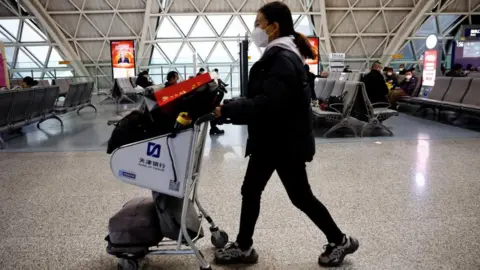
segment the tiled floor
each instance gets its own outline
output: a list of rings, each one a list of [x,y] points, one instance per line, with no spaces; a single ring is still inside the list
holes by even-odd
[[[316,159],[308,165],[310,181],[315,194],[325,203],[343,231],[359,238],[361,246],[358,252],[346,260],[343,269],[480,269],[480,183],[478,175],[480,171],[480,142],[479,133],[404,115],[386,122],[388,126],[393,126],[396,136],[388,139],[381,137],[358,139],[318,139]],[[149,191],[125,184],[115,179],[109,167],[109,159],[102,146],[108,139],[111,130],[105,123],[112,115],[105,106],[96,117],[86,111],[82,116],[66,115],[64,133],[60,132],[55,121],[44,124],[45,134],[26,127],[26,138],[19,138],[9,142],[8,150],[0,153],[0,269],[116,269],[115,261],[105,250],[108,219],[128,200],[137,196],[149,196]],[[262,210],[255,236],[255,244],[260,256],[259,264],[247,269],[319,269],[316,261],[326,239],[306,217],[292,206],[278,178],[275,174],[262,197]],[[241,183],[247,162],[243,157],[245,130],[237,127],[226,127],[228,135],[208,141],[204,157],[203,172],[200,185],[200,197],[219,225],[234,238],[238,228]],[[149,257],[143,269],[199,269],[194,256]],[[198,242],[202,251],[211,260],[213,252],[208,236]]]

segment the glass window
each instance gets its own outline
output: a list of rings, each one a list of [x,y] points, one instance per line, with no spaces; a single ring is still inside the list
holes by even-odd
[[[174,27],[172,23],[168,17],[164,17],[160,24],[160,26],[157,33],[157,38],[179,38],[181,37],[180,33],[178,33],[177,29]]]
[[[180,42],[171,42],[167,43],[159,43],[158,45],[171,62],[173,62],[174,59],[180,49],[182,45],[182,43]]]
[[[236,15],[233,19],[233,20],[227,29],[223,36],[228,37],[236,37],[238,36],[243,37],[248,30],[245,27],[241,21]]]
[[[15,50],[17,48],[13,47],[5,47],[6,59],[8,64],[9,63],[12,67],[13,65],[13,61]]]
[[[415,52],[417,57],[420,57],[424,52],[426,48],[425,41],[424,39],[414,39],[416,40],[412,40],[414,46]]]
[[[175,63],[185,64],[189,64],[193,63],[193,52],[186,42],[184,43],[182,48],[176,60],[175,59]]]
[[[403,58],[399,60],[415,60],[415,58],[412,47],[410,42],[407,42],[404,46],[399,52],[403,57]]]
[[[73,77],[73,73],[70,71],[58,71],[57,69],[56,73],[56,77],[58,78],[69,77]]]
[[[6,32],[13,36],[11,37],[17,38],[17,36],[19,25],[19,21],[21,20],[15,19],[0,19],[0,26],[2,26]]]
[[[222,45],[221,42],[218,42],[216,47],[214,48],[210,57],[208,60],[209,63],[227,63],[232,62],[232,60],[225,49]]]
[[[6,37],[8,36],[6,36],[0,32],[0,41],[5,42],[3,43],[12,42],[12,40],[8,38]]]
[[[196,18],[196,16],[184,15],[186,16],[171,16],[171,17],[183,33],[186,37],[187,36]]]
[[[16,68],[39,68],[39,66],[24,52],[21,48],[18,52],[16,66]]]
[[[261,53],[259,49],[254,44],[250,43],[249,50],[249,62],[254,62],[258,61],[261,57]]]
[[[239,47],[239,43],[236,41],[224,41],[224,43],[228,49],[230,53],[233,57],[235,61],[238,61],[239,57],[240,50]]]
[[[46,40],[45,36],[44,36],[38,28],[28,21],[24,21],[23,26],[21,40],[23,42],[41,42]],[[36,29],[37,31],[33,30]]]
[[[301,17],[300,20],[298,23],[295,28],[296,31],[303,34],[307,36],[313,36],[314,34],[314,33],[311,21],[310,22],[310,17],[307,15]]]
[[[67,67],[67,65],[59,64],[59,61],[61,61],[64,59],[60,55],[55,47],[53,47],[51,52],[49,61],[48,62],[48,67]]]
[[[439,15],[437,19],[438,19],[440,31],[441,31],[442,34],[445,31],[457,21],[460,17],[460,15]]]
[[[41,62],[39,63],[45,63],[50,47],[48,46],[25,46],[27,47],[23,47]]]
[[[205,61],[215,44],[215,42],[213,41],[209,41],[207,42],[191,42],[192,45],[195,49],[197,53],[202,59],[204,61]]]
[[[218,35],[221,35],[226,26],[229,21],[231,17],[230,15],[208,15],[207,18],[213,26]]]
[[[301,15],[296,14],[292,14],[292,18],[294,25],[296,23],[300,16]]]
[[[190,35],[190,37],[213,37],[217,36],[215,34],[210,27],[206,22],[203,16],[199,16],[197,20],[197,22]]]
[[[159,48],[154,47],[154,48],[151,59],[150,63],[153,64],[157,65],[160,64],[166,64],[168,63],[158,49]]]
[[[425,37],[431,34],[437,34],[437,30],[436,21],[434,17],[435,16],[430,16],[422,25],[417,31],[415,35],[416,36],[425,36]]]
[[[241,16],[243,20],[247,26],[251,33],[254,30],[255,26],[256,15],[243,15]]]

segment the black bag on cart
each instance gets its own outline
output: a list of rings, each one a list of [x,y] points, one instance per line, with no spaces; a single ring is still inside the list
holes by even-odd
[[[192,123],[200,117],[214,111],[218,103],[220,94],[223,94],[223,88],[218,86],[214,81],[212,81],[199,87],[195,90],[166,105],[165,107],[160,107],[156,105],[152,108],[142,111],[136,110],[126,116],[117,123],[108,142],[107,153],[110,154],[116,149],[127,144],[170,133],[174,130],[177,116],[183,112],[187,112],[192,119]],[[154,95],[148,96],[154,99]],[[150,99],[151,101],[156,102],[155,100]]]
[[[126,254],[132,255],[136,257],[142,257],[148,252],[148,248],[152,246],[156,246],[163,238],[155,205],[151,197],[135,198],[126,203],[120,211],[110,218],[108,227],[109,233],[105,240],[108,242],[107,253],[120,257]]]
[[[178,240],[180,229],[181,218],[183,206],[183,198],[178,198],[163,194],[160,194],[156,192],[152,192],[159,219],[159,223],[163,236],[173,240]],[[199,238],[203,238],[204,234],[198,214],[192,201],[189,201],[188,205],[187,214],[186,225],[189,236],[193,239],[199,235]]]

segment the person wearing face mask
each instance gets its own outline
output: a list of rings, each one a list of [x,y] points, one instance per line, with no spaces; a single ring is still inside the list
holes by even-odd
[[[398,83],[398,78],[396,74],[394,72],[393,68],[387,68],[385,76],[385,81],[391,85],[393,89],[394,88],[395,88]]]
[[[402,98],[406,96],[411,96],[417,84],[417,79],[413,74],[411,70],[407,71],[405,75],[405,79],[393,90],[389,93],[388,98],[389,101],[392,109],[396,109],[397,107],[397,102]]]
[[[145,70],[145,71],[140,72],[138,76],[136,81],[136,85],[143,87],[141,88],[146,88],[153,85],[153,83],[148,74],[148,71]]]
[[[405,75],[406,71],[405,66],[404,64],[400,64],[399,67],[399,75]]]
[[[253,246],[254,229],[260,212],[261,195],[273,173],[277,172],[292,203],[309,217],[326,236],[329,243],[318,259],[319,264],[326,266],[339,266],[347,255],[357,251],[359,244],[355,238],[346,236],[338,227],[327,209],[313,194],[307,176],[305,163],[312,161],[315,151],[315,142],[313,134],[313,119],[310,90],[307,80],[307,74],[303,69],[306,59],[316,59],[318,54],[306,37],[295,31],[290,9],[284,3],[275,1],[265,5],[258,11],[255,23],[255,29],[252,33],[252,40],[256,46],[265,48],[264,54],[251,68],[246,97],[235,100],[216,109],[216,116],[230,119],[233,124],[244,124],[248,126],[248,137],[245,155],[250,157],[241,191],[242,201],[239,231],[235,242],[227,244],[225,248],[216,251],[215,260],[217,264],[255,264],[258,260],[258,255]]]

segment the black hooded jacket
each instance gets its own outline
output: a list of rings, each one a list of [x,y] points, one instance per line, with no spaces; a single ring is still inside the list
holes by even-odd
[[[315,143],[313,133],[313,117],[311,105],[311,94],[307,79],[307,74],[303,68],[303,61],[294,52],[278,47],[273,47],[265,52],[261,59],[252,66],[250,73],[247,97],[224,105],[222,109],[223,117],[228,118],[235,124],[248,124],[248,136],[246,155],[259,154],[270,156],[276,158],[287,155],[307,161],[311,161],[315,153]]]

